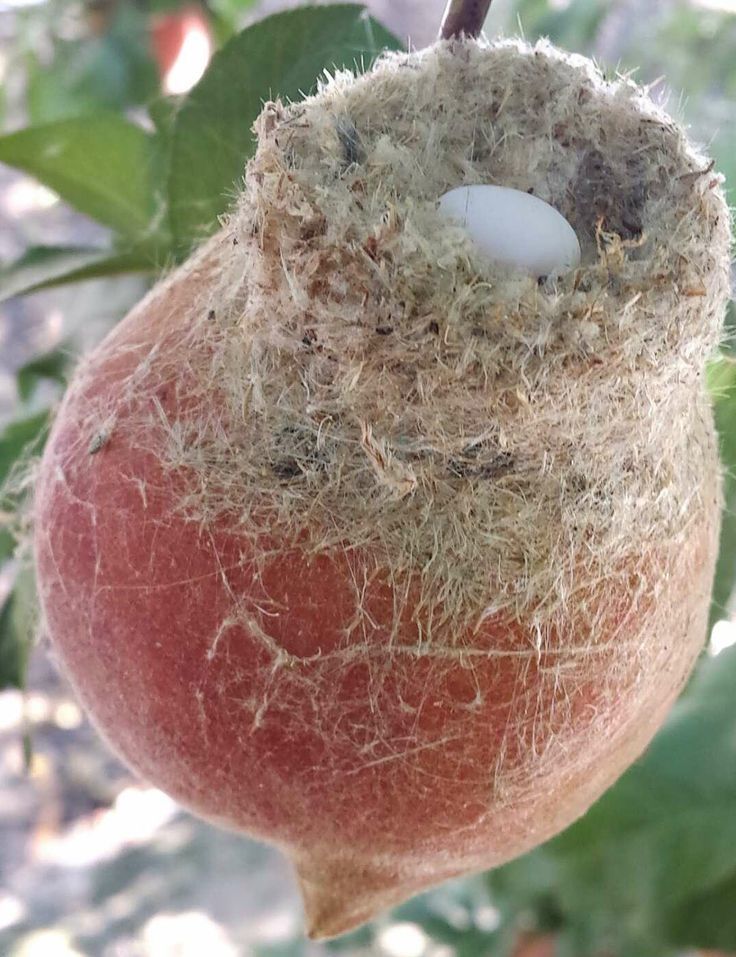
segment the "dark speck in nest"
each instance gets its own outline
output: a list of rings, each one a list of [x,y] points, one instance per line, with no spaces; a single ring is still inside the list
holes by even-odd
[[[364,162],[366,157],[365,150],[355,126],[350,118],[345,116],[339,116],[336,120],[336,131],[342,147],[344,158],[346,168],[354,165],[358,165]]]
[[[613,169],[602,152],[596,149],[590,149],[585,155],[580,166],[574,191],[578,208],[594,212],[596,219],[602,219],[606,229],[612,230],[625,240],[637,239],[642,233],[641,211],[646,197],[646,188],[643,182],[633,187],[629,187],[623,193],[621,184],[617,181]],[[636,181],[636,169],[631,169],[628,174]]]
[[[473,461],[473,457],[477,454],[478,449],[475,447],[466,451],[466,457],[462,459],[453,459],[448,462],[448,469],[452,475],[461,478],[493,480],[502,476],[512,469],[514,465],[514,458],[512,454],[507,452],[500,452],[489,461],[481,463]]]
[[[284,459],[272,464],[272,469],[275,475],[279,478],[285,480],[296,478],[303,474],[302,470],[298,462],[294,459]]]

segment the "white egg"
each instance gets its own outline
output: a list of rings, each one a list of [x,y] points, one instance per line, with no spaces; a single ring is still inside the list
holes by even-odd
[[[576,267],[581,259],[580,245],[574,229],[554,207],[535,196],[515,189],[492,185],[471,185],[454,188],[439,199],[439,213],[464,227],[474,244],[491,260],[516,268],[536,277],[560,275]]]

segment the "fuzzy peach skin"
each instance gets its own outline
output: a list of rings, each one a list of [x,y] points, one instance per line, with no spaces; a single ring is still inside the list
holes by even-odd
[[[628,617],[629,594],[603,581],[599,599],[616,637],[600,654],[609,655],[618,675],[615,688],[600,681],[600,657],[588,676],[579,665],[572,680],[561,680],[546,652],[529,654],[533,638],[525,621],[489,621],[454,661],[417,653],[417,626],[408,610],[397,634],[390,638],[393,603],[389,587],[376,575],[362,598],[373,626],[356,637],[347,626],[357,611],[353,581],[364,557],[345,550],[310,557],[293,544],[280,548],[275,528],[268,559],[255,570],[252,546],[224,516],[208,523],[190,521],[177,505],[192,479],[184,469],[172,472],[139,443],[140,431],[195,414],[186,378],[171,377],[171,355],[191,345],[194,290],[207,283],[212,264],[206,252],[151,294],[108,338],[80,370],[58,414],[41,466],[36,497],[36,562],[45,628],[81,700],[109,745],[138,773],[211,822],[275,843],[291,856],[298,870],[312,936],[338,935],[414,893],[451,876],[499,864],[544,840],[578,817],[644,748],[680,688],[702,643],[717,536],[717,490],[708,493],[705,521],[693,527],[685,546],[662,560],[671,571],[658,600],[673,607],[668,651],[626,668],[627,634],[640,626]],[[244,594],[272,609],[251,632],[232,614]],[[555,747],[561,729],[568,748],[541,774],[539,757]],[[95,408],[114,408],[114,423],[94,425]],[[499,771],[519,785],[510,793],[494,785]],[[577,640],[574,614],[560,643]]]

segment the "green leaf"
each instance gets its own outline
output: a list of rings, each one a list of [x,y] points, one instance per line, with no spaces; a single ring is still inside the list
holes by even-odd
[[[45,432],[49,417],[48,409],[28,417],[10,422],[0,433],[0,486],[4,483],[14,465],[29,447],[41,445],[41,440]]]
[[[182,96],[159,96],[148,104],[147,109],[150,117],[159,135],[168,140],[173,133],[176,119],[179,110],[184,100]]]
[[[249,10],[256,4],[257,0],[210,0],[208,7],[211,26],[217,43],[222,46],[233,34],[237,32]]]
[[[321,72],[339,67],[366,68],[383,49],[400,47],[400,43],[357,5],[337,5],[326,7],[302,8],[270,16],[234,37],[213,58],[207,72],[187,98],[177,115],[169,187],[172,229],[177,247],[187,247],[216,228],[218,218],[227,208],[244,173],[245,165],[254,148],[252,125],[266,100],[277,97],[296,101],[313,89]]]
[[[162,259],[157,260],[152,250],[117,251],[91,248],[56,247],[32,247],[16,262],[0,270],[0,302],[15,296],[23,295],[46,288],[83,280],[135,272],[151,272],[162,264]]]
[[[594,41],[601,24],[609,10],[608,0],[576,0],[552,10],[547,0],[524,0],[516,5],[513,16],[517,19],[511,25],[511,29],[516,29],[517,23],[521,24],[525,37],[548,37],[559,45],[568,49],[582,51]]]
[[[695,945],[709,949],[732,952],[736,935],[736,873],[727,880],[705,894],[694,896],[669,917],[670,935],[685,946]]]
[[[733,692],[736,681],[736,647],[702,663],[691,686],[646,754],[578,823],[540,849],[489,876],[497,897],[510,907],[538,909],[542,901],[553,901],[563,918],[566,936],[580,954],[603,948],[615,953],[666,955],[671,947],[709,944],[683,931],[681,913],[697,905],[706,908],[723,929],[718,945],[735,951],[736,938],[725,931],[734,924],[724,891],[736,877],[736,703]]]
[[[34,581],[30,569],[23,568],[16,576],[13,589],[0,609],[0,691],[8,687],[23,688],[27,657],[34,631],[36,602]],[[45,410],[26,418],[9,423],[0,434],[0,507],[0,562],[4,562],[14,551],[16,543],[9,527],[13,510],[17,507],[18,497],[15,492],[2,489],[14,466],[30,451],[39,451],[45,439],[49,413]]]
[[[16,376],[17,389],[20,399],[24,402],[29,401],[38,383],[43,380],[49,380],[64,386],[66,379],[66,370],[69,363],[69,356],[65,350],[59,348],[38,356],[18,369]]]
[[[155,127],[156,153],[156,200],[160,211],[159,230],[160,234],[159,245],[165,246],[167,256],[176,258],[171,237],[171,228],[170,211],[168,205],[168,182],[173,152],[173,139],[178,113],[184,100],[183,96],[161,96],[149,102],[148,107],[149,116]]]
[[[25,657],[14,624],[14,597],[12,592],[0,610],[0,691],[10,688],[19,688],[23,687]]]
[[[25,684],[26,665],[35,630],[37,604],[34,578],[32,572],[26,568],[17,575],[14,588],[0,611],[0,691],[9,688],[23,688]]]
[[[157,214],[155,179],[159,169],[156,138],[116,114],[100,114],[33,127],[0,137],[0,161],[27,172],[48,186],[79,211],[120,232],[137,238],[151,229]]]
[[[45,16],[39,11],[46,23],[42,32],[37,27],[33,33],[45,37],[41,45],[37,36],[29,37],[28,50],[24,58],[27,81],[26,102],[32,124],[46,123],[103,110],[122,111],[134,104],[141,104],[155,94],[160,82],[149,39],[149,15],[145,4],[129,3],[104,4],[105,29],[96,35],[85,29],[80,30],[81,23],[75,15],[76,27],[70,32],[62,9],[70,5],[56,1],[43,5],[50,8]]]
[[[709,386],[714,402],[716,424],[720,440],[720,452],[724,473],[724,504],[719,555],[717,564],[712,605],[711,622],[727,616],[727,609],[736,584],[736,360],[726,356],[719,362],[713,364],[709,370]]]
[[[0,512],[0,566],[6,561],[12,557],[17,543],[13,535],[6,529],[2,527],[3,516]]]

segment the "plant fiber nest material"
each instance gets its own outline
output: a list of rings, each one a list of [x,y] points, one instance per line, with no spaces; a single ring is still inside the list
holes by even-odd
[[[236,596],[209,644],[208,662],[225,652],[227,629],[243,628],[265,653],[252,699],[239,701],[244,738],[292,708],[320,741],[311,772],[331,783],[316,819],[309,775],[280,775],[275,785],[290,822],[283,830],[252,824],[249,830],[284,844],[298,863],[314,934],[337,933],[418,889],[454,874],[499,863],[545,839],[579,815],[646,745],[684,681],[703,643],[718,531],[719,467],[703,369],[718,342],[729,285],[729,216],[718,177],[675,124],[629,79],[606,82],[590,62],[542,43],[451,41],[418,53],[386,55],[362,78],[341,72],[300,104],[267,103],[256,125],[258,145],[237,204],[216,237],[144,302],[168,330],[161,343],[139,351],[114,400],[106,393],[81,411],[86,439],[103,436],[155,457],[176,490],[175,511],[205,535],[224,524],[243,544],[262,587]],[[582,265],[558,281],[538,281],[482,259],[461,229],[439,218],[436,200],[455,185],[494,183],[533,193],[559,210],[574,227],[582,244]],[[350,577],[354,611],[338,639],[306,655],[277,640],[274,623],[285,607],[267,588],[269,562],[285,550],[300,556],[302,570],[328,556]],[[395,690],[419,667],[454,700],[440,722],[410,720],[425,704]],[[340,683],[352,667],[368,663],[367,701],[346,701]],[[490,709],[496,715],[478,752],[462,751],[465,726]],[[154,380],[176,391],[176,414],[135,400]],[[359,807],[350,785],[363,774],[380,807]],[[238,824],[222,782],[214,818]],[[172,290],[186,280],[198,290],[185,315]],[[462,780],[464,803],[443,796],[442,774]],[[93,357],[79,374],[82,393],[101,361]],[[102,348],[125,350],[125,323]],[[409,715],[404,736],[396,734],[397,713]],[[425,774],[427,752],[443,757]]]
[[[443,630],[443,642],[503,610],[548,626],[569,603],[578,581],[594,582],[637,554],[678,538],[703,512],[703,462],[715,463],[702,370],[718,341],[728,287],[729,216],[712,168],[631,83],[604,84],[584,60],[563,55],[548,47],[506,43],[489,48],[467,43],[458,54],[446,43],[422,54],[386,57],[366,78],[339,75],[315,97],[289,108],[269,103],[258,122],[259,147],[217,258],[222,277],[208,299],[226,344],[211,367],[194,371],[208,389],[220,382],[239,432],[222,442],[208,421],[181,463],[206,472],[211,492],[186,504],[194,512],[236,511],[259,534],[276,523],[315,551],[335,546],[370,551],[398,579],[419,573],[428,640]],[[550,289],[476,256],[470,243],[436,214],[437,197],[459,183],[495,183],[534,192],[568,217],[584,244],[584,266]]]

